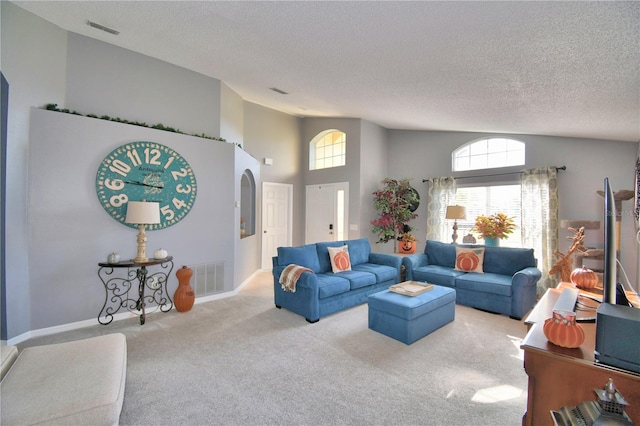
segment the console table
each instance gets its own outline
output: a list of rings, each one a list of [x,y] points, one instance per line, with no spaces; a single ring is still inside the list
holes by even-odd
[[[105,288],[106,295],[104,305],[98,316],[98,321],[105,326],[113,321],[113,315],[123,308],[131,311],[135,310],[140,312],[140,325],[144,324],[146,315],[145,308],[147,303],[155,303],[162,312],[167,312],[172,309],[173,303],[167,291],[167,280],[174,266],[171,255],[166,258],[158,260],[154,259],[139,263],[132,260],[127,260],[116,263],[99,263],[98,275]],[[159,266],[160,270],[150,274],[147,267]],[[126,269],[124,276],[114,276],[115,271]],[[137,293],[130,295],[130,291],[137,288]]]
[[[640,374],[617,368],[596,363],[594,355],[595,345],[595,323],[580,323],[585,332],[585,341],[579,348],[571,349],[559,347],[548,342],[542,330],[544,322],[550,315],[563,287],[562,283],[558,288],[548,290],[525,320],[529,330],[520,347],[524,350],[524,368],[529,377],[527,410],[523,417],[522,424],[528,426],[536,426],[555,425],[549,411],[558,410],[564,406],[575,406],[581,402],[597,399],[594,389],[602,389],[611,377],[618,390],[630,404],[624,409],[635,424],[640,424]]]

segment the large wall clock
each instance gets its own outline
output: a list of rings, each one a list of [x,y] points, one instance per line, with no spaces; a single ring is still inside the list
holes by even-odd
[[[186,160],[173,149],[158,143],[141,141],[125,144],[111,151],[100,164],[96,177],[96,189],[98,198],[104,210],[116,220],[135,229],[138,225],[125,223],[127,201],[148,201],[159,202],[161,224],[148,225],[148,229],[161,229],[176,224],[186,216],[193,206],[197,191],[196,180],[193,171]]]

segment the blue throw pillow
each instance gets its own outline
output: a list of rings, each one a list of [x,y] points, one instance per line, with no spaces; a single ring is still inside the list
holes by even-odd
[[[320,267],[315,244],[306,245],[297,247],[279,247],[277,248],[279,263],[281,265],[285,265],[294,264],[306,267],[312,270],[316,273],[320,273]]]

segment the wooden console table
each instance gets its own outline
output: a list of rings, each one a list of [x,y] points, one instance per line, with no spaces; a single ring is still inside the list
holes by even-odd
[[[634,423],[640,425],[640,374],[625,370],[596,363],[594,358],[595,342],[595,323],[580,323],[585,332],[585,341],[579,348],[573,349],[563,348],[549,343],[542,330],[544,321],[550,317],[554,305],[561,292],[562,285],[558,289],[548,290],[525,320],[529,330],[521,346],[524,351],[524,368],[529,377],[527,410],[523,417],[522,424],[528,426],[554,426],[550,411],[559,409],[564,406],[574,406],[584,401],[591,401],[597,399],[594,389],[603,389],[609,378],[612,378],[618,390],[630,404],[625,410]]]

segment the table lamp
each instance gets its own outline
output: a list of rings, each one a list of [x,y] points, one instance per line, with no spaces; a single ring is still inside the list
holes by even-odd
[[[125,223],[129,223],[139,225],[139,231],[137,235],[137,254],[134,260],[135,263],[141,263],[148,262],[148,258],[146,255],[146,241],[145,226],[148,225],[160,223],[160,219],[159,202],[133,201],[129,201],[127,204],[127,209]]]
[[[452,239],[452,244],[456,244],[457,239],[458,237],[457,232],[458,228],[457,223],[458,218],[463,220],[466,219],[466,211],[465,206],[453,205],[451,206],[447,206],[446,214],[445,219],[453,219],[454,221]]]

